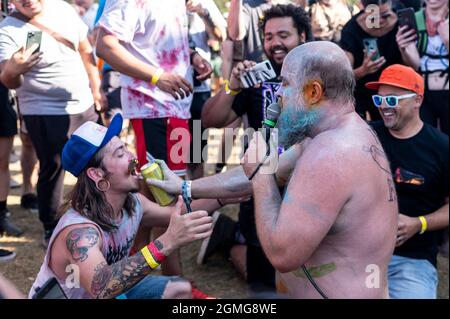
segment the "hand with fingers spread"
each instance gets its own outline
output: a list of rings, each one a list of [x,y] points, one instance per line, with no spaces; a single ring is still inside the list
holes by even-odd
[[[399,214],[398,225],[398,227],[396,239],[396,247],[400,246],[403,244],[414,235],[420,232],[421,228],[421,223],[419,219],[417,218],[410,217],[402,214]]]
[[[415,30],[413,29],[408,29],[407,25],[399,27],[399,28],[396,35],[396,41],[400,50],[404,51],[408,46],[413,45],[415,46],[415,43],[417,39],[417,34]]]
[[[19,76],[24,74],[30,71],[35,65],[41,61],[43,52],[32,53],[38,48],[38,44],[33,44],[30,48],[26,49],[22,47],[12,55],[10,59],[6,63],[4,67],[4,71],[14,76]]]
[[[249,71],[252,67],[256,65],[256,62],[252,61],[244,60],[246,61],[240,62],[233,68],[233,69],[230,76],[229,85],[229,89],[231,90],[238,91],[244,88],[240,80],[240,76],[245,73]]]
[[[212,217],[205,211],[195,211],[191,213],[182,214],[181,212],[183,203],[182,197],[178,195],[178,200],[173,209],[169,225],[164,235],[170,239],[174,248],[178,248],[190,243],[191,242],[209,237],[212,232]]]
[[[156,86],[161,90],[172,95],[176,99],[183,99],[189,96],[193,91],[192,85],[187,80],[180,76],[167,72],[163,72],[156,83]]]
[[[378,58],[375,60],[373,60],[373,57],[375,57],[377,53],[376,51],[367,52],[367,50],[364,50],[364,56],[363,65],[362,63],[361,67],[363,70],[364,75],[372,74],[378,71],[386,62],[385,58],[382,56]]]
[[[176,195],[181,194],[182,184],[183,180],[172,171],[163,160],[155,160],[159,165],[162,171],[164,176],[164,180],[150,179],[146,179],[146,183],[149,185],[155,186],[162,189],[171,194]]]
[[[195,70],[198,74],[196,77],[197,80],[201,81],[205,80],[210,77],[213,71],[213,70],[209,62],[203,58],[200,54],[195,52],[192,56],[192,65]]]

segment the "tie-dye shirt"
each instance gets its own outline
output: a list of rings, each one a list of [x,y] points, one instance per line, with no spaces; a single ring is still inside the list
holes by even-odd
[[[142,61],[157,68],[161,68],[165,71],[184,77],[192,84],[193,80],[189,59],[188,26],[185,0],[166,0],[158,1],[136,0],[107,0],[99,25],[105,30],[119,39],[127,50],[137,58]],[[190,119],[190,107],[192,99],[192,94],[187,98],[176,100],[168,93],[162,91],[150,83],[122,75],[121,80],[122,91],[121,96],[123,113],[126,118],[156,118],[173,117],[181,119]]]

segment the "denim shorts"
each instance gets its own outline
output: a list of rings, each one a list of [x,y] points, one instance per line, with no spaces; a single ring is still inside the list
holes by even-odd
[[[116,299],[162,299],[163,294],[166,287],[168,283],[172,280],[179,278],[180,277],[160,276],[153,276],[149,275],[144,278],[133,287],[124,293],[116,297]]]
[[[388,282],[390,298],[395,299],[437,299],[437,291],[438,277],[437,270],[428,260],[422,259],[416,259],[394,255],[393,255],[388,267]]]

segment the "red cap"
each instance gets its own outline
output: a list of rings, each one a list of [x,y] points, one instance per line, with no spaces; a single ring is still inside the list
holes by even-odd
[[[424,95],[424,81],[423,77],[410,67],[398,64],[394,64],[384,69],[380,76],[379,81],[375,82],[368,82],[365,86],[369,89],[378,90],[380,85],[388,85],[410,90],[420,95]]]

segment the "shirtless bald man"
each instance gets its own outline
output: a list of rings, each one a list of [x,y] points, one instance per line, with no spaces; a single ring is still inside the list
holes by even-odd
[[[258,235],[265,253],[278,272],[277,289],[295,298],[321,298],[320,294],[308,280],[301,266],[304,265],[319,289],[329,298],[387,298],[387,267],[395,245],[398,212],[396,196],[388,161],[376,135],[354,110],[353,99],[354,80],[351,66],[342,50],[335,44],[328,42],[312,42],[301,45],[290,52],[285,59],[281,73],[283,83],[282,102],[283,109],[279,121],[279,140],[286,147],[292,146],[280,158],[278,172],[274,175],[259,171],[249,183],[247,176],[251,176],[258,164],[249,161],[257,150],[265,154],[265,143],[261,134],[257,133],[244,157],[242,166],[222,174],[192,181],[192,197],[222,197],[253,192]],[[182,182],[169,175],[169,180],[162,183],[147,181],[175,193],[179,192]],[[277,184],[287,181],[287,189],[282,199],[279,193]]]

